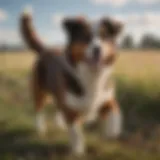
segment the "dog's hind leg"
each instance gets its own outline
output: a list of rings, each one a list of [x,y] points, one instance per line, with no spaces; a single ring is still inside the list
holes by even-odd
[[[44,111],[43,111],[46,100],[46,93],[43,88],[39,85],[38,81],[36,81],[36,78],[33,78],[32,85],[33,98],[35,109],[36,116],[35,118],[36,126],[37,130],[40,135],[44,135],[46,131],[47,127],[46,124]]]
[[[54,119],[58,127],[63,130],[66,130],[67,128],[64,115],[63,114],[61,111],[57,111]]]
[[[100,109],[99,116],[100,114],[100,119],[102,130],[103,136],[105,136],[107,138],[112,138],[110,139],[117,138],[120,136],[122,129],[122,116],[121,111],[118,104],[116,100],[111,100],[106,102],[105,102]]]

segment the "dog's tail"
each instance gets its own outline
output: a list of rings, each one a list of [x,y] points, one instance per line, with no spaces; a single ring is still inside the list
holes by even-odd
[[[45,49],[44,45],[43,44],[37,35],[32,23],[32,12],[31,10],[26,8],[23,12],[21,16],[20,23],[20,29],[22,36],[22,37],[28,45],[29,47],[35,51],[40,55],[44,53]]]

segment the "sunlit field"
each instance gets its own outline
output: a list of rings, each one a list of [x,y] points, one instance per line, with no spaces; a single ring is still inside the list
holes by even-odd
[[[101,139],[98,133],[97,125],[95,123],[95,128],[89,129],[85,128],[88,149],[86,156],[82,159],[109,160],[160,160],[160,51],[142,50],[144,51],[122,51],[117,54],[117,59],[114,76],[116,81],[117,89],[117,97],[121,106],[124,116],[124,130],[122,135],[118,140],[110,141]],[[29,91],[29,81],[31,68],[36,56],[30,52],[24,53],[4,53],[0,54],[0,160],[18,160],[16,159],[33,160],[72,159],[68,153],[67,132],[59,130],[53,120],[55,108],[50,104],[46,109],[46,113],[48,116],[48,132],[45,137],[39,137],[35,131],[34,120],[34,112],[31,95]]]
[[[159,50],[155,51],[150,50],[138,51],[133,51],[127,50],[129,51],[120,51],[117,55],[116,69],[115,70],[117,74],[127,74],[127,76],[129,76],[137,78],[140,76],[149,75],[157,74],[160,73],[159,66],[160,68],[160,52]],[[36,56],[35,55],[33,52],[16,53],[14,52],[5,52],[4,54],[0,54],[0,71],[18,71],[22,72],[29,71],[34,61]]]

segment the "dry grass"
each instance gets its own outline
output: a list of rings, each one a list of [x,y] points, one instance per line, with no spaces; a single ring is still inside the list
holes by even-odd
[[[83,159],[91,159],[96,160],[100,159],[117,160],[139,160],[143,159],[148,160],[160,160],[160,126],[159,128],[160,120],[160,82],[159,84],[160,76],[160,56],[159,51],[139,51],[122,51],[118,58],[116,65],[117,94],[122,110],[124,114],[125,126],[123,137],[123,139],[115,142],[101,141],[97,133],[93,132],[93,133],[86,131],[87,139],[89,146],[89,150],[88,155]],[[30,69],[35,58],[34,54],[30,52],[24,53],[12,53],[0,54],[0,113],[0,159],[5,160],[21,159],[30,160],[42,159],[40,160],[64,159],[69,160],[68,153],[68,148],[66,145],[67,138],[66,134],[53,127],[50,131],[45,139],[41,140],[34,131],[34,119],[35,117],[29,92],[28,82]],[[48,112],[49,122],[52,122],[53,118],[53,106],[50,106]]]
[[[148,51],[120,51],[122,52],[118,53],[118,56],[116,64],[116,74],[126,75],[129,76],[138,78],[141,77],[148,76],[148,74],[155,76],[160,75],[160,51],[154,51],[150,50]],[[12,52],[14,53],[7,52],[9,53],[1,54],[0,55],[0,71],[20,71],[29,70],[31,67],[34,61],[36,56],[35,55],[33,52],[17,53]]]
[[[17,53],[13,52],[8,52],[6,53],[1,53],[0,56],[0,71],[16,71],[29,70],[31,67],[35,57],[35,54],[31,52],[26,52],[20,53],[22,52]]]
[[[156,76],[154,77],[160,76],[160,51],[125,51],[123,52],[124,51],[120,52],[119,57],[116,64],[116,73],[119,74],[130,76],[132,77],[130,78],[142,78],[150,76]]]

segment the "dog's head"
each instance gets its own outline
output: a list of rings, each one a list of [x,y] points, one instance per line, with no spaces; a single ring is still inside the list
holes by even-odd
[[[93,37],[92,41],[89,46],[87,54],[92,65],[93,66],[97,68],[101,68],[103,66],[107,66],[113,64],[114,60],[115,62],[117,44],[117,40],[118,36],[122,29],[122,24],[119,22],[109,18],[105,18],[101,19],[97,25],[97,26],[94,27],[93,32]]]
[[[109,18],[105,18],[101,19],[97,25],[91,25],[86,19],[82,18],[77,18],[73,19],[66,19],[64,22],[64,26],[67,32],[69,40],[69,44],[71,51],[72,55],[74,58],[76,60],[85,62],[88,65],[93,68],[99,68],[100,66],[104,66],[110,64],[114,61],[116,49],[116,40],[119,34],[122,29],[122,25],[121,23]]]

